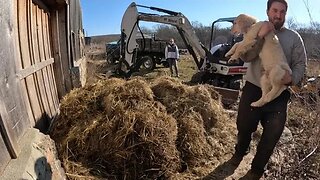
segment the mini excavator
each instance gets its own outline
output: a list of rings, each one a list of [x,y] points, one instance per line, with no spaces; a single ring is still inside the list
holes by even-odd
[[[237,99],[238,97],[243,75],[246,73],[247,68],[243,62],[239,60],[239,64],[228,64],[224,54],[231,48],[232,44],[221,44],[211,48],[211,43],[210,44],[211,51],[204,46],[199,40],[188,18],[182,14],[182,13],[155,7],[149,7],[137,4],[133,2],[129,6],[124,13],[121,24],[120,53],[120,58],[116,69],[116,73],[129,78],[133,72],[137,72],[145,60],[137,58],[136,54],[138,46],[136,39],[136,34],[141,33],[139,23],[141,21],[160,23],[170,25],[176,27],[186,47],[193,58],[198,70],[198,72],[193,76],[192,81],[198,83],[205,83],[213,85],[217,91],[221,94],[223,98],[233,101]],[[150,10],[158,12],[158,14],[155,14],[139,12],[137,7],[142,8],[146,8]],[[213,22],[212,27],[213,30],[214,23],[222,21],[233,23],[234,18],[222,18]],[[211,40],[212,42],[212,37],[213,31],[211,33]]]

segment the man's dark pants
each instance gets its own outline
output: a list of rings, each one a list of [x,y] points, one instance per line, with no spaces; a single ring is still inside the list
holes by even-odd
[[[287,104],[290,98],[290,92],[287,90],[283,91],[281,95],[272,101],[260,108],[251,107],[250,104],[260,98],[262,94],[260,87],[258,87],[249,82],[246,82],[245,87],[244,85],[239,105],[237,120],[238,137],[238,141],[236,147],[236,154],[242,156],[246,154],[248,150],[250,144],[251,138],[252,133],[256,131],[259,123],[260,122],[263,128],[263,132],[259,143],[257,147],[257,151],[251,165],[252,170],[258,173],[263,173],[264,168],[273,152],[273,150],[278,141],[279,140],[284,128],[287,116]]]
[[[173,67],[177,76],[179,75],[177,65],[177,59],[173,58],[168,58],[167,60],[168,62],[171,74],[172,76],[174,74],[173,69]]]

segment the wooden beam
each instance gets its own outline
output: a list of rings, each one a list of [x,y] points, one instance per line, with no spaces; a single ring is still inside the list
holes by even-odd
[[[39,71],[40,70],[54,63],[54,58],[51,58],[45,61],[39,62],[25,69],[21,70],[18,73],[17,71],[17,75],[20,80],[23,79],[32,74]]]
[[[52,48],[53,54],[55,61],[54,65],[53,63],[53,68],[55,76],[54,75],[55,78],[57,89],[59,99],[61,99],[67,92],[65,83],[65,79],[63,71],[62,62],[61,52],[60,41],[60,33],[59,28],[60,30],[59,23],[59,12],[56,10],[55,10],[51,12],[51,30]]]
[[[71,62],[70,61],[70,49],[69,45],[70,41],[69,38],[69,34],[68,30],[69,30],[68,10],[68,6],[65,6],[65,8],[58,11],[58,22],[60,47],[61,59],[61,65],[65,82],[65,87],[67,92],[71,91],[72,89],[72,85],[71,74],[70,70],[72,66]]]

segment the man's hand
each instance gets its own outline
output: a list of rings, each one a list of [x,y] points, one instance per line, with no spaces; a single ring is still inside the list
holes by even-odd
[[[281,78],[282,84],[283,84],[288,86],[292,84],[292,78],[291,74],[287,71],[286,72],[282,79]]]
[[[260,39],[264,38],[268,33],[275,30],[274,26],[271,22],[267,21],[265,21],[262,25],[259,31],[258,36]]]

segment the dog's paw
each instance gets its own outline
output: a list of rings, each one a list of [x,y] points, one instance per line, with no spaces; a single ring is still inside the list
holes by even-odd
[[[226,53],[225,56],[226,57],[230,57],[232,54],[230,51]]]
[[[228,64],[237,63],[239,62],[239,58],[235,57],[236,56],[231,56],[229,60],[228,59]]]
[[[255,101],[257,102],[252,102],[251,105],[253,107],[260,107],[264,105],[264,103],[260,101]]]
[[[234,59],[229,59],[228,62],[228,64],[234,64],[238,62],[238,60]]]

